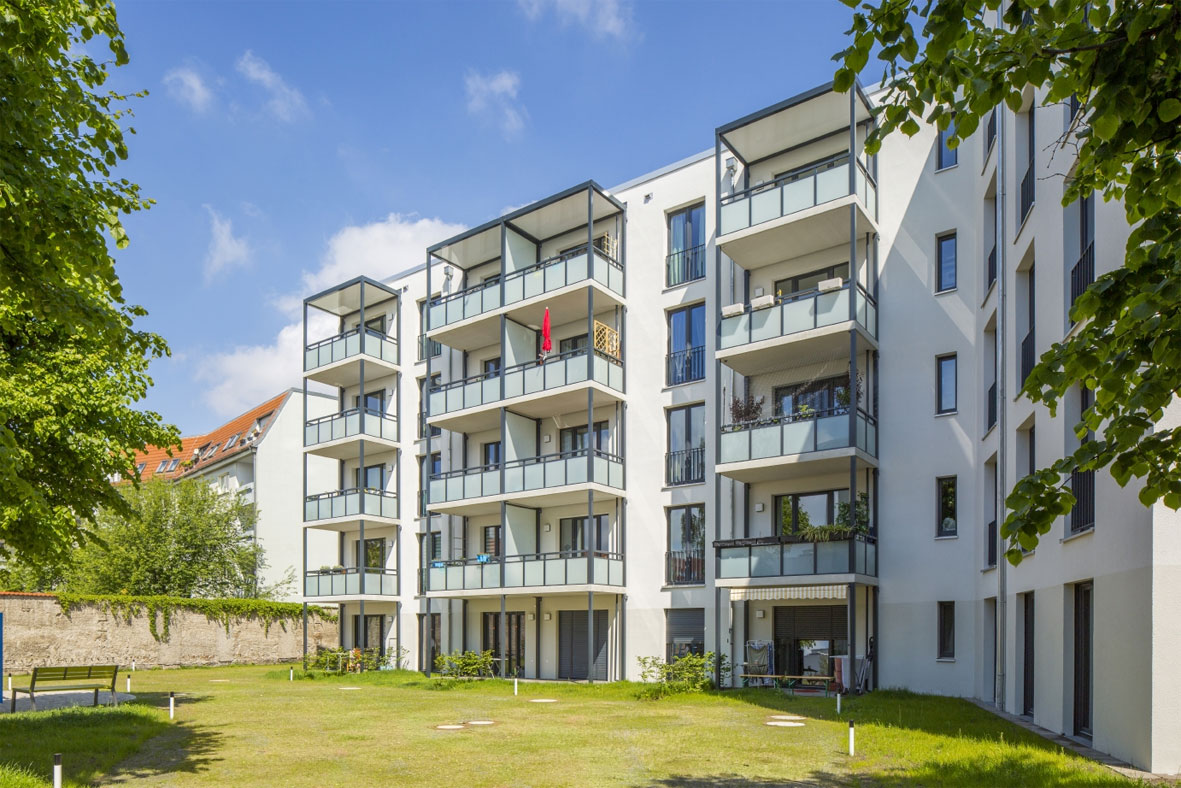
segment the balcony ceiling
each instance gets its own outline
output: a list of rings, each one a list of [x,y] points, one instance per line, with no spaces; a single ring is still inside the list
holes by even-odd
[[[811,365],[817,362],[837,358],[848,361],[850,322],[846,321],[831,325],[717,351],[716,357],[743,376],[751,377]],[[878,348],[876,342],[858,325],[857,330],[857,347],[859,353]]]
[[[858,472],[878,467],[878,461],[863,452],[850,448],[841,448],[786,456],[779,456],[740,462],[717,464],[716,469],[718,474],[748,484],[786,479],[790,477],[794,481],[849,472],[849,457],[856,456]]]
[[[829,90],[822,92],[811,92],[758,112],[720,128],[718,132],[727,147],[747,162],[754,162],[849,126],[849,95]],[[854,103],[857,123],[871,118],[868,108],[863,101],[858,100]]]
[[[398,297],[397,293],[394,289],[368,278],[362,277],[308,298],[305,303],[309,306],[337,316],[343,316],[353,314],[359,311],[363,294],[366,309],[375,309]]]

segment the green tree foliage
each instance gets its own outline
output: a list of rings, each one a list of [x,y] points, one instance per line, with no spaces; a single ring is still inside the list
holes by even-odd
[[[1181,1],[1164,0],[877,0],[842,0],[854,8],[851,45],[833,59],[843,62],[834,79],[838,88],[848,90],[876,47],[885,67],[879,126],[866,144],[874,152],[889,133],[917,134],[921,119],[952,130],[953,144],[973,133],[1000,103],[1017,112],[1037,88],[1044,106],[1076,98],[1082,107],[1058,144],[1065,172],[1072,166],[1063,199],[1065,205],[1096,191],[1107,200],[1122,199],[1131,230],[1123,267],[1100,277],[1076,302],[1069,316],[1082,327],[1046,352],[1025,383],[1022,394],[1054,411],[1070,388],[1082,385],[1094,391],[1094,402],[1074,429],[1080,439],[1092,430],[1094,437],[1068,456],[1018,481],[1006,500],[1011,511],[1001,532],[1011,542],[1006,556],[1016,564],[1075,502],[1068,488],[1071,471],[1107,468],[1121,486],[1136,478],[1144,505],[1160,502],[1181,509],[1181,429],[1162,422],[1165,407],[1174,401],[1181,379]],[[1004,29],[991,28],[983,22],[985,10],[1003,13]]]
[[[146,445],[173,446],[179,435],[155,413],[135,410],[151,382],[147,374],[149,361],[169,352],[161,337],[134,329],[134,320],[146,312],[124,302],[109,242],[120,249],[128,243],[119,216],[148,206],[136,185],[114,176],[112,167],[127,156],[123,126],[127,96],[101,90],[111,66],[128,62],[112,3],[102,0],[6,0],[0,4],[0,555],[16,554],[30,564],[60,562],[74,545],[85,541],[97,508],[126,511],[124,501],[108,482],[111,475],[135,478],[134,453]],[[105,42],[111,58],[100,62],[93,53]]]

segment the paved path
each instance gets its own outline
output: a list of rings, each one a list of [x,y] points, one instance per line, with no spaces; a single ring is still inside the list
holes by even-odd
[[[37,704],[37,711],[78,706],[92,706],[94,698],[92,689],[80,691],[40,691],[36,692]],[[31,710],[31,704],[28,695],[21,693],[17,695],[16,712]],[[9,713],[11,709],[11,696],[5,688],[3,703],[0,703],[0,713]],[[106,705],[110,704],[110,693],[105,690],[99,690],[99,705]],[[120,703],[135,700],[136,695],[119,692],[117,696]]]

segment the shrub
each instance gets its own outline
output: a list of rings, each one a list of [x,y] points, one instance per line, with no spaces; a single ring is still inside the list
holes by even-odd
[[[479,678],[493,676],[494,659],[492,650],[478,652],[470,650],[448,654],[439,654],[435,660],[435,670],[441,675],[452,681],[469,681]]]
[[[382,654],[378,648],[359,649],[321,648],[308,661],[308,669],[332,672],[360,672],[372,670],[393,669],[401,667],[409,649],[402,648],[400,654],[395,655],[392,651]]]
[[[729,659],[724,655],[719,658],[713,651],[700,654],[686,654],[678,657],[670,662],[658,657],[638,657],[641,679],[644,683],[640,689],[640,696],[655,699],[675,694],[701,692],[725,683],[730,673]]]

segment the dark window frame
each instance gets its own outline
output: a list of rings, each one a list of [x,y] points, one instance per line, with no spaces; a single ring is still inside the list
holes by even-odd
[[[955,129],[954,116],[949,123],[947,128],[938,131],[937,150],[936,172],[942,171],[958,165],[958,148],[952,148],[948,146],[948,142]]]
[[[956,290],[958,285],[958,243],[956,230],[936,236],[936,293],[942,293]],[[945,245],[949,240],[951,244],[951,269],[950,284],[945,279],[945,262],[944,255]]]
[[[701,201],[666,213],[666,287],[676,287],[705,278],[705,266],[702,265],[702,276],[689,276],[691,272],[688,264],[691,256],[699,247],[704,257],[704,248],[709,240],[706,234],[705,201]],[[675,283],[670,281],[671,270],[669,262],[674,255],[683,255],[686,278]],[[683,225],[683,233],[678,245],[674,240],[673,224],[676,218],[683,215],[687,217]],[[700,211],[701,244],[693,243],[694,230],[697,226],[691,218],[696,211]]]
[[[936,537],[943,537],[958,536],[958,476],[954,475],[936,477]],[[949,518],[947,515],[946,485],[950,484],[951,498],[950,507],[951,513]],[[951,524],[951,529],[946,528],[945,524],[950,518]]]
[[[666,549],[670,552],[693,550],[699,549],[704,551],[706,541],[705,537],[706,531],[706,508],[704,503],[693,503],[666,507]],[[673,548],[673,512],[688,512],[695,509],[699,510],[702,527],[700,545],[688,545],[684,538],[684,529],[682,524],[681,548]]]
[[[816,287],[800,288],[799,283],[804,280],[810,279],[823,273],[825,280],[839,277],[848,282],[849,277],[849,265],[848,261],[828,266],[774,281],[774,290],[777,297],[782,298],[815,291]],[[785,289],[785,285],[789,285],[790,289]]]
[[[936,414],[940,415],[958,412],[958,353],[949,353],[936,356]],[[950,361],[953,366],[953,376],[952,403],[950,408],[944,408],[943,373],[943,364]]]
[[[955,660],[955,601],[938,601],[937,606],[937,659],[946,660]]]
[[[793,536],[797,534],[799,529],[799,498],[804,497],[810,497],[823,495],[827,496],[826,507],[826,522],[811,524],[815,526],[833,525],[836,521],[840,493],[845,493],[847,503],[849,494],[849,488],[835,488],[831,489],[779,494],[773,496],[773,526],[775,530],[774,536]],[[783,515],[783,505],[785,501],[790,502],[791,508],[790,523],[785,523]],[[790,530],[784,530],[787,525]]]
[[[800,406],[806,406],[810,408],[807,418],[813,418],[826,415],[846,415],[854,404],[851,400],[847,406],[839,404],[839,391],[848,391],[849,376],[835,376],[834,377],[777,386],[772,390],[772,419],[792,418],[802,416]],[[824,393],[827,397],[830,404],[819,408],[815,403],[817,395]],[[784,398],[790,395],[792,399],[792,413],[785,413],[782,407]]]

